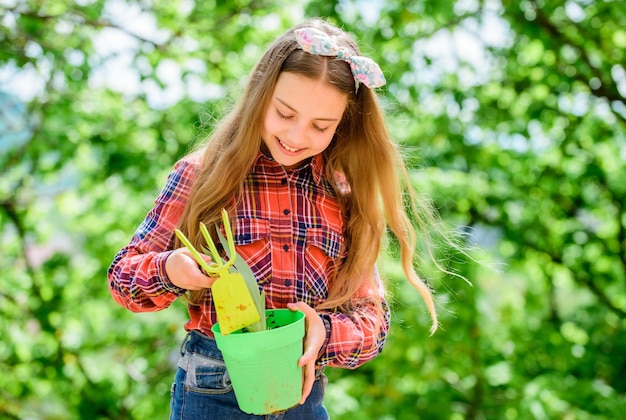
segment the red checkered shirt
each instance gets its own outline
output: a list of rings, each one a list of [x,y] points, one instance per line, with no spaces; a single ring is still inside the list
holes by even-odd
[[[244,198],[238,206],[234,229],[235,241],[238,253],[246,260],[256,277],[259,285],[265,291],[267,308],[285,308],[289,302],[303,301],[314,307],[325,301],[328,291],[328,275],[342,260],[344,222],[335,195],[323,177],[323,158],[318,155],[307,164],[295,170],[287,171],[273,160],[260,153],[244,184]],[[171,283],[165,271],[165,262],[173,248],[175,229],[190,195],[199,163],[199,157],[188,157],[177,162],[158,198],[130,241],[115,257],[108,271],[109,287],[113,297],[120,305],[137,312],[157,311],[166,308],[186,291]],[[375,357],[382,349],[389,326],[389,311],[385,302],[385,320],[379,323],[373,305],[363,304],[349,314],[324,310],[318,311],[326,326],[327,336],[318,361],[318,366],[355,368]],[[208,292],[201,306],[188,306],[190,319],[184,327],[188,330],[198,330],[207,335],[212,335],[210,329],[217,319],[211,296]],[[359,295],[380,294],[381,290],[372,291],[363,287]],[[378,272],[371,273],[380,285]]]

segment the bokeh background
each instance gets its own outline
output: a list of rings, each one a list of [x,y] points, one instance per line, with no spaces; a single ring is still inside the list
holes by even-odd
[[[159,313],[133,314],[114,304],[107,289],[106,269],[119,248],[125,245],[151,206],[173,163],[209,132],[213,124],[236,99],[251,68],[273,37],[308,16],[323,16],[356,35],[364,53],[379,62],[390,83],[380,91],[392,134],[403,145],[416,189],[433,201],[448,226],[465,233],[475,261],[444,251],[438,256],[472,283],[424,268],[437,292],[442,328],[431,338],[426,310],[415,292],[403,283],[392,254],[380,260],[393,294],[394,326],[382,355],[355,371],[331,370],[326,402],[333,419],[618,419],[626,412],[626,40],[626,4],[620,0],[414,0],[277,1],[257,0],[0,0],[0,419],[167,419],[169,391],[186,314],[182,301]]]

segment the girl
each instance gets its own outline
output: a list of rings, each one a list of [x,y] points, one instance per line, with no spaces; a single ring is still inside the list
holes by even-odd
[[[301,404],[280,414],[281,418],[324,419],[329,417],[322,403],[325,366],[355,369],[380,353],[389,327],[389,314],[383,286],[375,265],[387,226],[400,242],[403,271],[422,296],[432,317],[432,331],[438,326],[431,293],[413,269],[414,230],[403,206],[403,192],[410,189],[402,160],[389,136],[374,89],[385,84],[384,76],[375,62],[361,56],[350,35],[320,19],[311,20],[286,32],[271,45],[252,72],[242,98],[201,147],[178,162],[149,213],[129,243],[118,253],[108,271],[109,287],[114,299],[128,310],[142,312],[162,310],[183,294],[188,298],[189,321],[184,325],[188,332],[172,391],[171,419],[204,418],[233,419],[253,417],[239,411],[223,362],[210,328],[217,321],[210,290],[214,279],[204,275],[188,251],[178,241],[173,232],[178,226],[198,249],[204,244],[198,223],[212,226],[221,220],[220,210],[226,207],[233,221],[237,250],[253,270],[260,288],[266,292],[266,308],[287,308],[304,311],[306,318],[305,350],[298,364],[305,369]],[[195,374],[198,363],[212,370],[211,380]],[[424,217],[413,208],[413,217]],[[194,353],[194,362],[184,355]]]

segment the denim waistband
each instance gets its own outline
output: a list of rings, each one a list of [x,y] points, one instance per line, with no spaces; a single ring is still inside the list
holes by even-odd
[[[217,346],[215,339],[204,334],[197,330],[193,330],[188,332],[181,345],[180,351],[181,357],[187,352],[195,353],[221,361],[223,361],[223,357],[222,353]],[[324,372],[324,367],[316,369],[315,376],[316,379],[320,379]]]
[[[224,360],[221,352],[217,346],[215,339],[204,334],[197,330],[193,330],[188,332],[181,345],[180,354],[184,355],[187,351],[199,354],[219,360]]]

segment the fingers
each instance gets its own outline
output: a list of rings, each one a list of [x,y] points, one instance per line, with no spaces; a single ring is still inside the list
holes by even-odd
[[[188,290],[198,290],[206,288],[210,288],[213,283],[216,279],[205,275],[201,270],[191,254],[186,248],[180,248],[173,251],[166,260],[165,269],[169,279],[176,286]],[[207,262],[211,261],[210,256],[202,255]]]
[[[305,313],[306,321],[306,331],[304,351],[299,363],[300,366],[304,366],[309,363],[315,362],[324,343],[326,338],[326,329],[322,320],[315,310],[305,303],[304,302],[288,303],[288,308],[292,310],[299,310]]]
[[[174,252],[179,252],[190,258],[197,264],[191,252],[186,248],[180,248]],[[205,254],[200,253],[199,255],[208,263],[212,261],[211,257]],[[200,267],[197,268],[200,269]]]
[[[322,320],[315,310],[304,302],[288,303],[288,308],[293,311],[298,310],[304,312],[306,319],[306,333],[304,343],[304,351],[302,357],[298,360],[298,365],[303,367],[304,373],[302,395],[302,399],[300,403],[303,404],[310,393],[315,380],[315,366],[320,350],[324,344],[326,337],[326,329]]]
[[[299,366],[305,366],[311,363],[315,363],[318,355],[319,349],[321,348],[321,344],[318,348],[315,344],[308,343],[305,339],[305,348],[303,354],[298,363]]]
[[[315,380],[315,361],[308,364],[303,368],[304,374],[302,390],[302,397],[299,404],[305,404],[306,400],[310,394]]]

